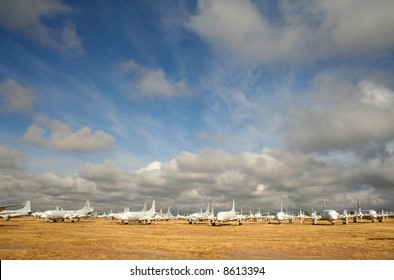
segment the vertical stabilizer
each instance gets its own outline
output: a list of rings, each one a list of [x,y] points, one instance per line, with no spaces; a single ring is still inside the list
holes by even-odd
[[[233,197],[233,205],[231,210],[229,211],[234,212],[235,212],[235,200]]]
[[[24,208],[20,209],[20,211],[29,213],[30,216],[31,211],[32,213],[31,208],[31,204],[30,200],[28,200],[25,205]]]
[[[76,211],[79,212],[87,212],[92,211],[89,200],[86,200],[84,207]]]
[[[151,213],[155,213],[156,212],[155,209],[155,200],[153,200],[151,208],[149,211]]]

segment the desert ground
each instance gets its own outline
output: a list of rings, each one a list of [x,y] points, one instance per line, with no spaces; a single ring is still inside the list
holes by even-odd
[[[8,221],[0,221],[0,260],[134,260],[161,259],[172,260],[223,260],[232,259],[255,260],[312,260],[316,259],[325,260],[394,260],[394,219],[387,219],[382,223],[363,222],[344,225],[339,222],[335,225],[320,220],[316,226],[309,223],[281,224],[269,224],[265,222],[253,222],[245,221],[241,227],[234,223],[213,227],[207,223],[189,224],[184,220],[162,221],[154,222],[150,225],[137,224],[124,225],[114,221],[99,219],[87,219],[76,223],[66,222],[50,223],[29,216]]]

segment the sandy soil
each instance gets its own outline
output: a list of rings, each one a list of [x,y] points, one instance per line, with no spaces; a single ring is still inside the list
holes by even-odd
[[[138,224],[122,225],[115,221],[95,219],[83,220],[77,223],[64,222],[50,223],[30,217],[25,217],[8,221],[0,221],[0,260],[85,260],[111,260],[154,259],[158,260],[191,259],[205,260],[210,259],[278,260],[297,259],[305,260],[322,259],[343,260],[347,259],[394,260],[394,220],[388,219],[383,223],[373,223],[369,222],[332,225],[323,221],[318,225],[304,224],[268,224],[264,222],[246,222],[241,226],[232,223],[222,226],[213,227],[205,223],[189,225],[186,221],[161,221],[146,225]]]

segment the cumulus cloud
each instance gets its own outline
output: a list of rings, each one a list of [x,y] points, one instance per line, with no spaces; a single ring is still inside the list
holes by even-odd
[[[373,1],[296,1],[281,1],[278,6],[280,19],[273,22],[260,11],[265,7],[259,8],[250,1],[209,1],[201,0],[198,4],[198,13],[192,16],[186,26],[212,45],[217,52],[222,53],[226,50],[241,63],[285,63],[302,64],[338,57],[353,57],[366,55],[379,56],[390,53],[394,40],[394,31],[389,27],[394,24],[394,20],[390,13],[394,7],[394,3],[389,0]]]
[[[83,53],[82,40],[76,32],[75,24],[67,23],[57,28],[53,28],[48,22],[61,19],[61,17],[75,12],[71,7],[64,4],[60,1],[56,0],[20,1],[22,0],[6,0],[0,2],[0,24],[9,29],[20,33],[27,36],[41,44],[49,47],[64,51],[72,51],[75,53]]]
[[[125,181],[129,179],[128,175],[120,170],[112,161],[108,160],[101,165],[97,165],[89,163],[85,164],[82,168],[78,173],[79,176],[87,180],[98,182],[116,182]]]
[[[233,197],[237,200],[237,209],[256,210],[260,204],[263,211],[279,209],[281,199],[286,207],[294,209],[308,209],[321,207],[321,196],[327,198],[330,207],[341,208],[356,207],[357,197],[370,207],[391,207],[393,196],[392,192],[394,160],[394,152],[389,152],[384,163],[375,157],[361,161],[357,158],[351,161],[335,157],[324,157],[316,154],[308,155],[293,151],[265,149],[258,153],[247,152],[232,154],[217,150],[205,150],[199,153],[182,152],[168,162],[153,162],[145,167],[142,172],[124,171],[109,160],[99,164],[88,163],[76,174],[61,177],[53,173],[33,174],[0,172],[0,191],[12,193],[21,200],[32,199],[36,207],[44,208],[59,205],[76,208],[88,198],[97,210],[106,211],[110,209],[121,210],[126,206],[132,209],[139,209],[145,201],[156,200],[157,208],[170,206],[177,211],[189,211],[199,209],[208,202],[216,209],[228,209]]]
[[[149,69],[138,64],[132,60],[127,60],[119,63],[118,67],[123,74],[130,75],[133,80],[132,90],[136,92],[134,95],[137,95],[141,97],[163,97],[168,98],[177,97],[185,97],[190,96],[194,93],[189,89],[186,79],[181,79],[177,81],[168,78],[165,72],[161,69]]]
[[[289,121],[286,126],[287,140],[291,147],[307,152],[325,152],[339,150],[352,150],[365,149],[371,146],[386,145],[394,140],[394,115],[393,104],[394,92],[382,85],[378,85],[369,81],[361,81],[358,85],[354,85],[347,81],[335,75],[324,73],[315,77],[311,91],[309,108],[290,108],[289,113]]]
[[[100,130],[92,131],[90,127],[83,127],[76,131],[73,131],[68,124],[56,120],[48,121],[43,120],[41,124],[32,124],[21,138],[24,143],[43,148],[47,148],[55,150],[64,151],[91,152],[91,151],[107,149],[111,148],[115,140],[112,136]]]
[[[6,146],[0,145],[0,170],[19,170],[20,168],[20,159],[21,155],[20,152],[14,150]]]
[[[0,104],[0,111],[8,113],[26,113],[31,112],[34,106],[35,96],[32,90],[20,84],[16,81],[12,79],[8,78],[0,85],[0,100],[3,100]]]

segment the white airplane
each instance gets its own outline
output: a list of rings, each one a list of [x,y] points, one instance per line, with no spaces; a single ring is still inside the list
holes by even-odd
[[[55,222],[60,221],[64,221],[67,219],[71,221],[72,222],[76,222],[80,220],[81,218],[85,218],[88,217],[94,213],[94,209],[90,206],[90,202],[87,200],[85,203],[84,207],[78,210],[62,210],[64,209],[59,210],[57,206],[55,210],[48,210],[44,212],[41,216],[41,218],[45,219],[47,222],[51,221]]]
[[[277,212],[275,216],[270,215],[268,218],[269,224],[271,224],[271,221],[274,220],[278,221],[280,225],[283,221],[288,221],[292,224],[294,224],[295,220],[295,219],[294,215],[291,215],[286,212],[283,212],[283,205],[281,200],[281,210],[278,212]]]
[[[326,220],[330,222],[333,226],[339,218],[343,220],[343,224],[348,224],[348,219],[349,215],[348,215],[346,210],[345,210],[343,215],[340,215],[336,210],[330,209],[326,209],[325,202],[323,198],[323,209],[320,217],[316,215],[316,212],[312,213],[312,221],[313,225],[316,225],[317,224],[317,220]]]
[[[196,223],[200,221],[208,220],[211,216],[213,214],[213,210],[211,213],[209,208],[209,204],[208,202],[207,208],[205,212],[202,212],[202,208],[200,212],[192,213],[194,214],[189,215],[187,220],[189,224]]]
[[[31,209],[31,205],[30,200],[26,202],[23,208],[14,210],[2,210],[0,213],[0,217],[7,221],[8,221],[12,218],[20,217],[25,216],[30,216],[32,212]],[[0,209],[4,209],[16,205],[7,205],[9,206],[4,206],[0,207]]]
[[[373,224],[376,221],[383,222],[384,218],[384,215],[382,210],[382,214],[378,214],[375,210],[371,209],[367,210],[362,210],[360,206],[359,200],[357,198],[358,208],[357,214],[352,218],[354,218],[353,222],[357,223],[357,218],[359,218],[361,223],[364,219],[370,220]]]
[[[154,216],[154,220],[164,220],[168,221],[173,218],[172,213],[171,215],[170,207],[168,207],[167,213],[162,213],[162,209],[159,210],[161,211]]]
[[[224,222],[233,221],[237,221],[238,225],[242,225],[242,217],[235,212],[235,201],[233,198],[233,205],[231,210],[227,211],[221,211],[217,213],[216,218],[212,217],[209,219],[211,225],[214,226],[216,225],[216,222],[219,222],[222,226]]]
[[[261,221],[262,221],[266,218],[268,217],[263,215],[262,216],[260,207],[259,205],[259,209],[254,215],[251,210],[250,213],[250,215],[246,217],[248,218],[246,219],[249,219],[251,223],[252,222],[255,220],[256,222]]]
[[[137,221],[140,223],[147,224],[151,224],[152,218],[153,220],[156,214],[155,209],[155,200],[153,200],[152,205],[150,210],[146,211],[135,211],[126,211],[120,216],[119,221],[120,223],[125,224],[129,224],[129,222],[133,221]]]

